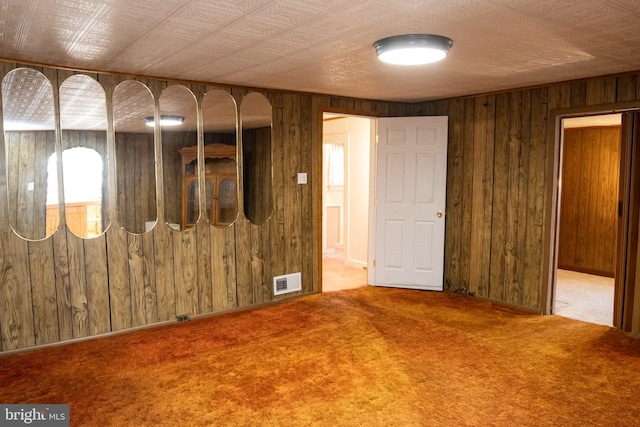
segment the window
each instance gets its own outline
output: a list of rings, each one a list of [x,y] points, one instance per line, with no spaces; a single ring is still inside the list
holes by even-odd
[[[83,147],[75,147],[64,150],[62,154],[66,225],[78,237],[94,237],[101,234],[103,230],[102,224],[103,160],[101,156],[96,150]],[[55,153],[49,157],[47,168],[49,178],[48,182],[46,202],[48,216],[58,216],[57,158]]]
[[[344,146],[340,143],[332,143],[328,145],[328,184],[329,188],[340,188],[344,186]]]

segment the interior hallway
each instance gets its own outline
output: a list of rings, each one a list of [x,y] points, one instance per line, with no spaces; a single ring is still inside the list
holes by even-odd
[[[322,292],[328,292],[355,288],[367,285],[367,270],[364,268],[358,268],[344,265],[343,260],[342,252],[335,252],[323,256],[323,269]]]

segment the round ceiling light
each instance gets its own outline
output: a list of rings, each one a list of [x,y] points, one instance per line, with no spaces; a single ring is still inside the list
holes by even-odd
[[[384,62],[399,65],[421,65],[439,61],[445,58],[454,42],[450,38],[438,35],[424,34],[407,34],[384,38],[377,41],[373,44],[379,59]]]
[[[160,126],[176,126],[181,125],[184,121],[184,117],[175,115],[161,115],[160,120]],[[155,122],[154,122],[154,116],[144,117],[145,124],[150,127],[154,127]]]

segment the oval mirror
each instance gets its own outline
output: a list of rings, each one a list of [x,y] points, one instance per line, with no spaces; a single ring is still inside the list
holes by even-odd
[[[152,94],[147,87],[138,81],[127,80],[120,83],[115,89],[113,95],[113,115],[115,136],[117,209],[117,218],[120,225],[127,231],[131,233],[143,233],[152,229],[157,221],[154,133],[153,122],[150,127],[146,124],[154,118],[154,103]]]
[[[269,100],[262,94],[253,91],[243,98],[240,109],[242,133],[243,190],[244,198],[244,209],[246,217],[254,224],[263,224],[271,217],[272,207],[272,161],[271,148],[272,126],[272,109]]]
[[[165,218],[170,227],[177,230],[187,230],[195,225],[199,217],[199,195],[197,157],[197,108],[195,96],[187,87],[178,85],[173,85],[165,89],[159,99],[161,119],[164,202]]]
[[[207,213],[210,223],[217,227],[226,227],[234,222],[238,213],[238,170],[236,158],[237,152],[236,144],[237,136],[237,117],[235,101],[230,94],[222,90],[214,90],[206,93],[202,103],[204,138],[205,200]]]
[[[30,68],[18,68],[8,73],[2,80],[2,96],[8,207],[10,225],[17,235],[29,240],[41,240],[53,234],[60,224],[57,175],[52,176],[47,166],[49,157],[56,156],[55,141],[55,123],[53,92],[50,82],[42,73]]]
[[[101,235],[106,229],[109,223],[107,205],[108,197],[106,129],[107,122],[105,94],[101,85],[94,79],[85,75],[73,75],[65,80],[59,88],[60,110],[63,188],[66,224],[72,233],[81,238],[92,238]],[[49,162],[57,163],[54,155]]]

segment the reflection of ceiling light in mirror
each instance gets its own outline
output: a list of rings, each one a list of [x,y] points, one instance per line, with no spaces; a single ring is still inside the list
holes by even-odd
[[[160,126],[176,126],[181,125],[184,121],[184,117],[175,115],[160,115]],[[145,124],[150,127],[154,127],[154,117],[150,116],[151,117],[145,117],[144,120]]]
[[[373,45],[380,60],[387,63],[399,65],[421,65],[439,61],[443,59],[447,56],[449,50],[453,44],[452,40],[443,36],[427,34],[408,34],[404,35],[392,36],[376,41]]]

